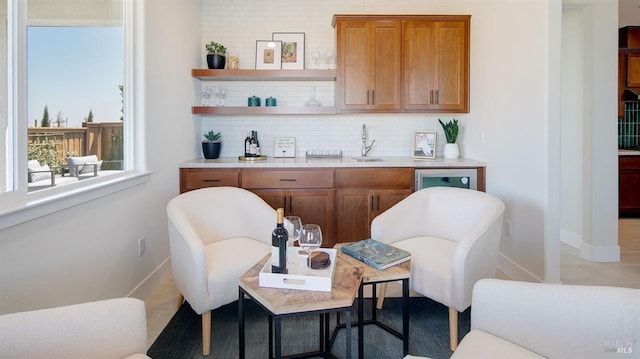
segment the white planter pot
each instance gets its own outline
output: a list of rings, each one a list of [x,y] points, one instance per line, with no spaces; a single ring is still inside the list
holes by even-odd
[[[456,143],[447,143],[444,145],[443,156],[444,158],[453,159],[458,158],[460,154],[458,144]]]

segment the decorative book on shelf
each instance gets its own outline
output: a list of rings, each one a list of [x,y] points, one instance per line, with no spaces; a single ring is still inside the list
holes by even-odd
[[[411,256],[411,253],[396,247],[382,243],[373,239],[366,239],[341,247],[342,252],[353,257],[378,270],[383,270],[390,267],[404,262],[410,260]]]

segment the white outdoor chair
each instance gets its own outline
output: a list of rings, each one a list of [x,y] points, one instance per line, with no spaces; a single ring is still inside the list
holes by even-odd
[[[473,285],[480,279],[494,277],[498,250],[501,237],[503,217],[505,208],[503,202],[495,197],[486,193],[472,190],[448,187],[431,187],[415,192],[375,218],[371,226],[371,234],[374,239],[411,252],[411,269],[410,286],[412,290],[449,307],[450,335],[451,351],[456,349],[458,341],[458,313],[467,309],[470,305]],[[379,296],[384,297],[384,286]]]
[[[167,207],[171,258],[173,279],[180,293],[197,314],[202,315],[202,329],[203,355],[207,356],[210,352],[211,320],[211,310],[232,302],[238,299],[238,281],[241,276],[261,259],[271,251],[271,232],[275,228],[276,211],[255,194],[244,189],[232,187],[215,187],[195,190],[181,194],[170,201]]]

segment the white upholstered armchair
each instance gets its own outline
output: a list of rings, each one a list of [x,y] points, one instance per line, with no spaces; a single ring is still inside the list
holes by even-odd
[[[213,187],[186,192],[172,199],[167,206],[171,259],[173,279],[180,293],[196,312],[202,315],[203,356],[210,354],[211,310],[232,302],[238,299],[238,278],[271,251],[271,232],[275,226],[276,211],[255,194],[243,189],[231,187]]]
[[[412,290],[449,307],[450,333],[450,341],[451,351],[456,349],[458,341],[458,313],[467,309],[470,305],[473,285],[480,279],[494,277],[498,250],[501,237],[503,217],[505,208],[503,202],[495,197],[486,193],[472,190],[447,187],[431,187],[415,192],[375,218],[371,226],[371,234],[374,239],[409,251],[412,256],[410,285]]]

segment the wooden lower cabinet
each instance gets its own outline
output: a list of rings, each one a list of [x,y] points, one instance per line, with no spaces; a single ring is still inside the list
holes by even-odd
[[[182,168],[180,171],[180,193],[182,193],[196,189],[210,187],[215,187],[226,186],[237,187],[240,185],[239,178],[240,169],[217,169],[195,168]]]
[[[370,224],[374,218],[406,197],[414,191],[414,168],[396,167],[389,168],[383,167],[374,168],[365,167],[361,168],[221,168],[198,169],[184,168],[180,169],[180,193],[199,188],[221,186],[234,186],[244,188],[255,193],[262,198],[273,208],[285,208],[285,215],[295,215],[301,217],[303,223],[315,223],[321,226],[323,234],[323,247],[332,247],[337,243],[356,241],[370,237]],[[633,188],[640,188],[640,156],[631,159],[639,165],[628,171],[625,178],[622,174],[623,165],[621,161],[620,190],[626,192],[625,197],[620,196],[621,214],[624,208],[640,213],[640,192],[635,192]],[[485,190],[484,168],[478,168],[478,190]]]
[[[619,156],[619,187],[618,191],[619,195],[619,217],[640,217],[640,156]]]
[[[323,235],[323,247],[332,247],[336,243],[335,236],[335,221],[333,216],[334,210],[334,190],[330,189],[308,189],[286,190],[254,189],[249,189],[259,196],[275,209],[280,208],[285,208],[285,216],[299,216],[304,224],[310,224],[312,223],[320,225]]]
[[[412,193],[414,189],[414,170],[410,168],[337,168],[335,172],[336,200],[336,218],[337,238],[338,242],[352,242],[370,237],[370,223],[378,215],[391,207]]]
[[[335,243],[335,227],[334,206],[335,192],[333,188],[333,168],[313,168],[311,169],[242,169],[242,187],[255,193],[263,199],[274,208],[285,208],[285,215],[299,216],[303,224],[312,223],[320,225],[323,235],[323,247],[332,247]]]
[[[373,219],[378,215],[391,207],[412,193],[412,189],[391,189],[387,190],[381,189],[374,190],[362,189],[340,189],[336,191],[337,202],[337,233],[338,242],[351,242],[371,237],[370,226]]]

